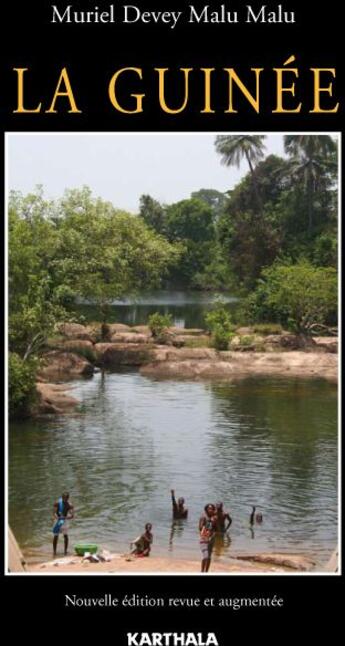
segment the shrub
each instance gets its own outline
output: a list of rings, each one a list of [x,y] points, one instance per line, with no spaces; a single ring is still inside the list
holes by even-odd
[[[160,337],[166,328],[170,327],[172,324],[172,318],[170,314],[163,315],[156,312],[154,314],[150,315],[148,321],[148,325],[151,331],[154,338]]]
[[[234,329],[229,312],[222,305],[218,305],[217,307],[206,314],[205,319],[207,327],[212,332],[212,338],[211,340],[212,346],[219,350],[227,350],[231,338],[234,334]]]
[[[32,358],[25,361],[16,353],[10,353],[9,354],[9,413],[11,417],[18,417],[28,415],[31,407],[36,397],[36,374],[38,366],[38,361]]]
[[[212,340],[211,338],[212,346],[217,350],[222,351],[228,349],[229,343],[232,333],[229,332],[223,329],[221,326],[218,325],[214,327],[212,335]]]

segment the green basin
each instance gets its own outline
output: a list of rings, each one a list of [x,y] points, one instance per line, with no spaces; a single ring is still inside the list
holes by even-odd
[[[77,544],[73,547],[77,555],[82,556],[87,552],[93,554],[97,553],[98,549],[98,545],[96,544]]]

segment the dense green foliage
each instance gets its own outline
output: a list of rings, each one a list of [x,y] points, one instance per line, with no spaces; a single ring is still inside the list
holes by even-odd
[[[222,304],[218,304],[215,308],[208,312],[205,319],[208,330],[213,334],[211,338],[213,347],[214,347],[218,350],[227,350],[230,340],[233,335],[234,327],[231,321],[231,318],[229,313]]]
[[[337,274],[334,268],[315,267],[305,260],[292,265],[277,263],[263,271],[262,275],[257,288],[248,298],[248,313],[251,320],[263,320],[276,321],[299,333],[310,333],[315,327],[316,331],[319,325],[332,325],[336,322],[337,304]]]
[[[179,251],[164,238],[158,235],[139,218],[115,209],[112,205],[99,199],[93,198],[89,189],[67,191],[61,200],[54,202],[45,201],[41,192],[24,197],[19,193],[11,193],[9,207],[9,349],[25,362],[38,355],[58,321],[73,320],[73,307],[77,299],[89,299],[98,305],[102,321],[106,319],[108,306],[113,299],[148,288],[158,287],[169,267],[179,257]],[[11,371],[11,392],[16,393],[14,401],[21,401],[18,392],[26,392],[22,383],[27,374],[24,369],[20,371],[17,360],[16,369]],[[34,364],[30,364],[33,377],[35,370]]]
[[[35,383],[36,379],[37,361],[32,357],[25,361],[17,354],[10,352],[8,360],[9,382],[9,390],[8,394],[9,406],[9,412],[10,416],[19,415],[24,416],[30,413],[30,406],[34,403],[36,394]]]
[[[161,336],[165,329],[172,325],[172,318],[170,314],[163,315],[156,312],[149,316],[148,323],[150,329],[152,333],[153,337],[158,338]]]

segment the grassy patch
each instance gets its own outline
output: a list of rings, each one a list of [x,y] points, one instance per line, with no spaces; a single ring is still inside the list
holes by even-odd
[[[276,335],[281,334],[283,330],[281,325],[276,323],[263,323],[261,324],[254,324],[252,327],[253,331],[258,334],[269,335]]]

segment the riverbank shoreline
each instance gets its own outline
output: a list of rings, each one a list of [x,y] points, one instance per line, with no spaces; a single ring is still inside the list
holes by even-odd
[[[71,555],[45,562],[32,564],[28,563],[26,569],[27,573],[46,574],[143,574],[195,574],[200,573],[200,561],[193,559],[172,558],[160,557],[137,558],[115,553],[110,555],[110,561],[94,563],[77,556]],[[221,574],[244,574],[248,573],[259,574],[276,573],[280,574],[285,573],[293,574],[307,572],[332,571],[316,566],[316,562],[307,554],[277,553],[258,553],[254,554],[235,554],[230,558],[218,559],[211,561],[210,573]]]
[[[213,381],[232,382],[253,378],[267,377],[313,379],[322,379],[337,384],[338,380],[338,355],[329,353],[295,351],[267,353],[249,352],[243,353],[227,351],[219,352],[207,348],[173,349],[158,347],[153,350],[149,362],[139,362],[133,366],[143,377],[165,380]],[[61,371],[55,373],[55,380],[50,381],[54,376],[54,372],[49,372],[49,383],[37,382],[38,404],[34,412],[34,417],[49,414],[74,414],[81,402],[69,393],[73,388],[73,380],[77,377],[84,377],[84,374],[74,375]],[[116,344],[107,344],[108,359],[114,351],[117,358],[122,349]],[[107,361],[106,370],[110,372],[128,364]],[[131,352],[135,351],[134,343],[130,348]],[[58,362],[58,355],[54,355],[54,361]],[[59,381],[65,377],[63,385]],[[82,366],[86,361],[81,359]],[[129,351],[125,348],[124,353]]]

